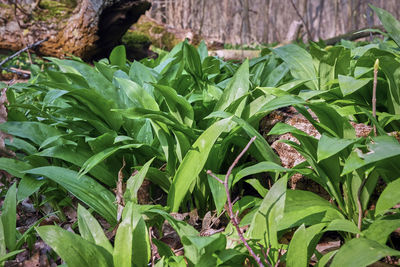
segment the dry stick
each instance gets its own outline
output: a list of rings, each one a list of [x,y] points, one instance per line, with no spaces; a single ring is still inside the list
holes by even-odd
[[[124,158],[123,159],[122,166],[118,173],[118,178],[116,192],[117,211],[117,221],[119,222],[122,216],[122,212],[124,207],[123,193],[123,174],[122,172],[126,164]]]
[[[45,39],[38,41],[33,44],[29,45],[22,49],[18,51],[12,55],[6,58],[2,61],[0,63],[0,67],[10,60],[16,57],[22,53],[29,49],[34,48],[39,45],[48,40],[48,38],[45,38]]]
[[[239,226],[239,220],[236,214],[233,213],[233,204],[231,198],[228,181],[234,167],[236,166],[240,159],[247,151],[256,138],[256,136],[250,139],[250,140],[246,146],[242,151],[236,158],[226,173],[224,181],[220,180],[215,174],[214,175],[210,169],[206,172],[224,186],[227,197],[227,212],[232,222],[238,233],[240,239],[243,243],[251,255],[255,260],[259,266],[264,267],[259,256],[255,254],[255,253],[249,245],[244,237],[243,233]],[[267,261],[267,258],[266,260],[269,266],[273,266]]]
[[[372,109],[373,116],[376,120],[376,95],[377,81],[377,77],[379,66],[379,59],[376,59],[374,66],[374,73],[373,88],[372,105]],[[362,182],[358,190],[357,196],[358,212],[358,228],[361,232],[363,209],[362,211],[361,197],[362,191],[368,179],[368,177],[362,181]],[[374,136],[377,136],[376,124],[374,122],[373,128],[374,132]],[[357,234],[356,237],[359,238],[361,234]]]
[[[296,13],[301,20],[304,25],[305,28],[307,32],[308,38],[309,41],[313,40],[312,39],[311,31],[310,30],[302,15],[300,13],[298,9],[293,0],[291,0],[291,3],[296,12]]]

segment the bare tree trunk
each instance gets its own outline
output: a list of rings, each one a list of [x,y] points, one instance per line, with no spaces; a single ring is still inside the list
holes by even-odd
[[[24,20],[26,14],[20,14],[18,20],[21,22],[28,21],[22,25],[27,34],[26,39],[31,43],[42,39],[49,38],[49,40],[43,43],[40,47],[38,52],[44,55],[49,55],[61,57],[67,54],[73,54],[88,60],[100,56],[106,56],[114,46],[118,44],[122,36],[128,29],[150,6],[149,2],[140,0],[127,2],[122,0],[106,0],[102,1],[88,0],[83,0],[78,3],[71,16],[62,21],[60,18],[55,18],[47,23],[43,21],[32,23],[32,20]],[[20,50],[24,45],[15,34],[15,21],[7,21],[6,25],[0,28],[0,49]],[[54,20],[58,20],[58,24],[54,25]]]
[[[246,44],[250,43],[251,35],[251,31],[249,17],[249,0],[243,0],[242,15],[242,21],[241,38],[242,44]]]

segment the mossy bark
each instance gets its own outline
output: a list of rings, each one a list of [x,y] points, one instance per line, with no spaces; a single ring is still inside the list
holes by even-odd
[[[43,55],[47,55],[61,57],[71,54],[82,58],[86,60],[107,56],[108,54],[115,45],[119,44],[123,35],[132,24],[137,21],[142,14],[150,7],[150,3],[143,0],[88,0],[76,1],[77,5],[72,9],[68,9],[66,4],[49,6],[49,4],[60,3],[64,1],[47,1],[45,5],[40,5],[33,10],[29,10],[30,4],[24,5],[24,10],[17,9],[15,13],[12,5],[2,4],[0,11],[0,49],[14,50],[18,50],[24,47],[28,43],[32,43],[41,39],[50,38],[39,47],[37,52]],[[32,2],[32,6],[35,0],[25,2]]]

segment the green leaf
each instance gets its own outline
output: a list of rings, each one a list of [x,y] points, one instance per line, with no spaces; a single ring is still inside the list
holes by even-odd
[[[325,233],[327,231],[341,231],[357,234],[361,233],[360,232],[360,231],[354,223],[354,222],[348,220],[342,219],[336,219],[332,221],[331,221],[328,226],[324,229]]]
[[[309,89],[318,90],[319,88],[318,81],[312,58],[308,52],[302,48],[298,46],[293,44],[290,44],[271,50],[276,54],[288,65],[291,72],[294,78],[301,79],[311,79],[311,82],[305,84],[311,88]]]
[[[85,175],[87,173],[93,168],[116,152],[122,149],[134,148],[138,148],[142,147],[142,144],[129,144],[125,145],[113,147],[110,147],[90,157],[82,166],[82,168],[79,173],[79,176]]]
[[[120,68],[124,68],[126,63],[126,53],[125,46],[123,45],[118,45],[120,46],[116,46],[112,51],[110,55],[110,62],[112,65],[116,65],[120,67]]]
[[[146,224],[142,216],[140,216],[139,220],[135,228],[134,229],[132,236],[133,242],[133,252],[132,257],[133,265],[139,267],[143,266],[147,266],[150,260],[151,254],[150,248],[151,248],[150,242],[149,239],[149,234],[147,229]]]
[[[214,178],[212,176],[208,175],[207,174],[208,182],[211,191],[214,203],[218,214],[220,214],[226,203],[227,199],[226,192],[224,186]],[[216,176],[222,180],[224,180],[224,175],[218,175]]]
[[[52,166],[46,166],[33,169],[26,171],[28,173],[45,176],[62,186],[72,194],[85,203],[106,219],[109,223],[113,225],[117,223],[116,219],[117,211],[115,204],[114,206],[115,197],[113,194],[101,185],[91,178],[87,176],[82,176],[78,179],[78,173],[72,170],[60,167]]]
[[[249,62],[247,58],[236,72],[229,82],[224,91],[221,97],[215,106],[214,111],[224,111],[236,100],[247,94],[249,90]],[[243,101],[236,110],[235,115],[240,117],[245,105],[245,101]]]
[[[400,216],[397,212],[397,214],[390,215],[380,218],[372,223],[364,232],[363,230],[364,237],[377,242],[383,245],[385,245],[386,244],[391,233],[400,227]]]
[[[168,205],[172,211],[177,211],[191,184],[203,169],[211,150],[218,138],[224,131],[226,131],[231,123],[231,118],[229,118],[218,121],[205,130],[195,142],[192,147],[186,155],[175,174],[168,196]]]
[[[114,251],[113,256],[114,266],[131,267],[133,262],[135,262],[135,258],[132,258],[133,248],[133,242],[137,242],[133,238],[133,233],[140,220],[142,220],[141,214],[135,205],[130,202],[124,207],[123,216],[123,221],[119,224],[115,239]]]
[[[24,249],[19,250],[13,251],[3,255],[1,253],[0,256],[0,264],[6,260],[26,250]]]
[[[378,16],[384,27],[385,28],[389,35],[397,44],[400,48],[400,22],[391,14],[383,9],[374,6],[370,4],[369,6],[370,6]]]
[[[111,244],[105,235],[102,228],[98,222],[90,212],[83,207],[79,203],[77,212],[78,214],[78,221],[79,231],[82,237],[88,241],[104,248],[111,254],[113,253],[113,248]]]
[[[25,121],[21,122],[13,121],[8,121],[0,124],[0,130],[14,136],[16,136],[30,140],[37,145],[41,145],[45,140],[53,136],[58,136],[62,133],[55,128],[49,125],[43,123],[37,122],[33,122]]]
[[[1,214],[0,217],[0,258],[4,256],[5,254],[6,256],[7,251],[5,242],[5,238],[4,229],[1,217]],[[0,262],[1,264],[1,259]]]
[[[279,226],[279,230],[283,230],[298,226],[304,223],[306,225],[312,225],[318,223],[330,222],[337,219],[344,219],[343,215],[328,201],[313,193],[308,191],[296,190],[288,190],[286,193],[286,197],[285,210],[283,218],[280,222]]]
[[[309,252],[310,249],[313,252],[315,247],[311,247],[311,249],[308,246],[312,246],[317,243],[311,241],[320,233],[324,226],[324,224],[317,224],[310,227],[306,229],[303,223],[296,231],[293,236],[289,244],[287,256],[286,261],[287,266],[290,267],[304,266],[305,267],[309,266],[309,259],[313,253],[310,253]]]
[[[81,168],[85,162],[91,157],[93,156],[93,152],[80,146],[74,149],[64,146],[56,146],[43,150],[35,155],[43,157],[56,158],[71,163]],[[88,172],[95,178],[105,184],[109,186],[115,186],[115,178],[111,171],[108,169],[107,165],[103,163],[99,163]]]
[[[356,142],[358,140],[344,139],[329,136],[324,133],[321,137],[318,143],[318,148],[317,152],[318,162],[322,160],[326,159],[338,153]]]
[[[126,185],[126,189],[124,199],[125,197],[125,202],[131,201],[132,202],[136,204],[137,202],[137,193],[144,180],[147,173],[152,162],[153,162],[154,158],[152,158],[152,159],[145,163],[141,169],[140,168],[139,172],[133,175],[127,180]]]
[[[116,83],[119,87],[133,103],[132,107],[137,107],[144,108],[155,111],[158,111],[159,109],[158,105],[156,101],[153,96],[142,87],[138,84],[133,81],[124,78],[120,78],[116,77],[114,78]]]
[[[264,161],[266,162],[261,162],[251,166],[241,169],[235,176],[234,180],[233,185],[235,184],[241,179],[246,176],[247,176],[259,173],[272,172],[287,172],[292,170],[283,167],[275,163],[271,162],[268,162]]]
[[[194,112],[192,107],[188,101],[183,97],[177,94],[173,88],[167,86],[154,84],[155,89],[160,92],[163,96],[168,106],[170,113],[181,123],[183,123],[190,127],[192,126],[194,118]]]
[[[17,203],[16,194],[17,188],[15,182],[8,190],[3,203],[2,207],[2,211],[1,218],[4,234],[4,238],[5,244],[9,251],[15,250],[16,246],[16,213],[17,215],[16,207]]]
[[[364,238],[356,238],[344,244],[339,250],[335,256],[332,262],[331,267],[341,267],[345,266],[360,267],[364,267],[369,265],[379,260],[384,257],[389,256],[400,256],[400,251],[395,250],[390,248],[375,241]]]
[[[261,240],[259,241],[266,247],[270,246],[273,248],[278,248],[278,239],[277,234],[279,223],[283,215],[286,196],[287,180],[287,174],[285,176],[279,179],[272,187],[264,198],[261,204],[251,222],[250,227],[247,233],[253,239]]]
[[[185,41],[183,45],[183,57],[185,62],[185,66],[188,72],[194,76],[200,79],[202,79],[203,75],[201,61],[199,54],[195,48],[191,45]]]
[[[349,76],[338,75],[339,85],[343,96],[346,96],[353,93],[357,91],[369,83],[372,79],[370,78],[357,79],[353,77]]]
[[[93,267],[97,266],[112,267],[112,258],[110,253],[102,247],[96,245],[88,241],[77,235],[63,229],[57,226],[43,226],[36,228],[36,230],[42,239],[65,261],[68,266],[84,266]]]
[[[400,178],[399,178],[394,181],[388,184],[379,197],[379,198],[376,205],[375,212],[375,216],[383,214],[388,210],[395,206],[396,204],[400,203]]]
[[[17,225],[17,185],[15,182],[8,190],[6,196],[4,200],[2,209],[1,214],[1,220],[3,225],[4,235],[4,239],[6,246],[10,251],[15,249],[15,246],[17,242],[17,229],[16,231]]]
[[[14,159],[2,157],[0,159],[0,169],[5,171],[14,176],[19,178],[23,178],[27,175],[23,172],[32,168],[34,167],[30,165],[31,164],[25,162]]]
[[[26,175],[21,180],[18,187],[17,197],[17,201],[19,202],[29,197],[30,196],[39,189],[42,185],[46,183],[46,181],[33,178]]]

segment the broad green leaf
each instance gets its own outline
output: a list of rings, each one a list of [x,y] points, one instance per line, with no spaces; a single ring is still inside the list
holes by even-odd
[[[357,79],[350,76],[346,76],[340,75],[338,77],[339,81],[339,85],[343,96],[346,96],[353,93],[357,91],[366,85],[372,80],[371,78],[367,78]]]
[[[318,143],[318,148],[317,152],[318,162],[322,160],[326,159],[338,153],[356,142],[357,140],[346,139],[342,139],[334,137],[329,136],[324,133],[321,137]]]
[[[296,231],[293,236],[289,244],[286,263],[288,267],[295,267],[299,266],[309,267],[309,260],[315,248],[316,242],[312,242],[315,237],[320,233],[324,226],[324,224],[317,224],[310,227],[306,229],[303,223]]]
[[[126,53],[125,46],[123,45],[118,45],[120,46],[116,46],[112,51],[110,55],[110,62],[111,64],[119,66],[120,68],[124,68],[126,63]]]
[[[185,41],[183,45],[183,56],[185,64],[186,70],[192,75],[198,78],[198,79],[202,79],[203,75],[201,61],[199,54],[195,48],[187,42]]]
[[[137,209],[133,209],[134,207],[131,202],[123,209],[123,219],[119,225],[115,238],[113,257],[114,266],[128,267],[132,267],[132,253],[133,239],[132,235],[133,231],[137,224],[141,215],[138,213]]]
[[[78,147],[74,149],[69,148],[71,147],[59,146],[55,146],[44,150],[36,154],[37,155],[43,157],[56,158],[73,164],[81,168],[85,162],[91,157],[93,156],[93,152],[90,151],[90,149],[86,149],[82,147]],[[116,179],[105,163],[99,163],[88,172],[95,178],[105,184],[109,186],[114,186]]]
[[[254,165],[241,169],[235,176],[234,180],[233,185],[235,184],[241,179],[246,176],[247,176],[259,173],[272,172],[287,172],[292,170],[283,167],[275,163],[271,162],[261,162]]]
[[[68,266],[72,266],[105,267],[112,267],[112,258],[110,253],[102,247],[96,245],[71,232],[65,230],[57,226],[43,226],[36,228],[36,230],[42,239],[65,261]]]
[[[282,230],[287,229],[298,226],[304,223],[306,226],[315,224],[320,223],[330,222],[337,219],[344,219],[344,216],[328,201],[313,193],[308,191],[296,190],[288,190],[286,193],[286,198],[285,209],[283,217],[279,224],[278,230]]]
[[[183,97],[177,94],[173,88],[166,86],[154,84],[155,89],[160,92],[163,96],[168,106],[170,113],[181,123],[183,123],[190,127],[192,126],[194,118],[194,112],[192,107],[188,101]]]
[[[338,251],[339,250],[333,250],[335,251],[331,251],[322,256],[320,260],[318,262],[316,266],[319,267],[323,267],[327,266],[328,262],[335,256]]]
[[[20,202],[30,196],[39,189],[42,185],[46,183],[47,182],[43,179],[38,179],[25,175],[21,180],[18,187],[17,197],[17,201]],[[31,167],[32,168],[27,168],[29,169],[33,168]]]
[[[130,201],[136,204],[137,202],[137,193],[143,182],[146,176],[150,166],[154,159],[153,157],[152,159],[145,163],[141,169],[140,168],[139,172],[133,175],[127,180],[126,185],[126,189],[124,197],[126,202]]]
[[[208,58],[208,51],[206,43],[202,40],[199,45],[197,49],[198,51],[199,56],[200,56],[201,61],[202,63],[207,56]]]
[[[227,199],[225,188],[223,185],[210,175],[207,175],[208,182],[212,195],[215,206],[218,214],[220,214],[226,203]],[[224,175],[218,175],[216,176],[222,180],[224,180]]]
[[[0,216],[0,258],[4,256],[5,254],[6,256],[7,251],[5,241],[4,229],[1,217],[1,214]],[[1,264],[1,259],[0,262]]]
[[[152,69],[145,66],[139,62],[138,61],[134,61],[131,66],[130,70],[129,71],[129,77],[145,89],[149,86],[150,86],[149,83],[153,83],[157,82],[157,72]]]
[[[394,181],[388,184],[379,197],[376,205],[375,212],[375,216],[384,214],[385,212],[393,207],[399,203],[400,203],[400,178],[399,178]]]
[[[376,220],[370,225],[368,227],[363,233],[364,237],[369,239],[372,240],[376,241],[381,244],[384,245],[386,244],[391,233],[400,227],[400,217],[398,213],[396,214],[390,215],[380,218]]]
[[[113,253],[113,248],[111,244],[105,235],[102,228],[98,222],[90,212],[80,205],[78,205],[78,211],[77,209],[78,217],[78,221],[79,231],[82,237],[91,243],[95,244],[104,248],[111,254]]]
[[[225,89],[221,97],[215,106],[214,111],[225,111],[227,107],[228,107],[236,100],[247,94],[249,90],[249,63],[247,58],[234,75]],[[242,102],[237,109],[235,113],[236,116],[240,117],[245,105],[245,102]]]
[[[25,172],[38,175],[42,175],[61,185],[72,194],[92,208],[107,220],[110,224],[114,225],[116,222],[117,209],[114,203],[116,197],[108,190],[91,178],[85,175],[78,178],[78,173],[72,170],[60,167],[52,166],[34,168]]]
[[[312,81],[305,84],[311,88],[309,89],[317,90],[319,89],[318,80],[316,76],[316,72],[314,66],[311,55],[307,51],[302,48],[298,46],[293,44],[290,44],[271,50],[282,59],[288,65],[291,72],[294,78],[301,79],[307,79]]]
[[[2,207],[2,211],[1,218],[4,234],[4,238],[5,244],[9,251],[16,249],[16,237],[17,233],[16,226],[16,220],[17,211],[16,209],[17,201],[16,197],[17,191],[16,183],[14,183],[8,190],[3,203]]]
[[[360,232],[356,225],[351,221],[343,219],[336,219],[332,221],[331,221],[328,226],[323,230],[326,231],[342,231],[357,234],[361,233]]]
[[[256,140],[254,141],[254,145],[261,156],[259,161],[268,161],[276,163],[280,163],[280,159],[276,154],[262,135],[252,126],[245,120],[240,118],[236,116],[233,116],[232,119],[234,122],[238,124],[238,127],[241,127],[245,132],[249,138],[256,136]],[[205,118],[211,118],[215,117],[222,118],[230,118],[232,114],[224,112],[214,112]]]
[[[203,132],[186,155],[175,174],[168,196],[168,205],[172,211],[177,211],[191,184],[195,180],[202,170],[212,148],[220,135],[228,128],[231,123],[231,118],[227,118],[216,122]]]
[[[128,144],[126,145],[118,146],[114,147],[110,147],[92,156],[88,159],[86,161],[82,166],[82,167],[79,173],[79,176],[82,176],[89,172],[90,170],[109,157],[118,151],[123,149],[134,148],[138,148],[142,147],[142,144]]]
[[[389,256],[400,256],[400,251],[395,250],[390,248],[375,241],[364,238],[356,238],[344,244],[339,250],[334,257],[332,262],[331,267],[341,267],[345,266],[360,267],[364,267],[369,265],[379,260],[384,257]]]
[[[133,81],[123,78],[114,77],[115,81],[119,88],[123,91],[136,107],[145,108],[151,110],[158,111],[159,109],[158,105],[156,101],[152,95],[151,95],[138,84]]]
[[[250,227],[247,233],[250,238],[258,240],[266,247],[270,246],[273,248],[278,248],[278,240],[277,233],[279,225],[283,215],[285,203],[286,196],[287,180],[287,174],[285,176],[279,179],[272,187],[264,198],[253,219],[250,225]]]
[[[49,125],[43,123],[26,121],[21,122],[15,121],[8,121],[0,124],[0,130],[9,134],[15,136],[27,139],[31,141],[37,145],[41,145],[45,140],[53,136],[58,136],[62,133],[55,128]]]
[[[16,177],[21,178],[23,178],[27,175],[23,172],[32,168],[34,167],[29,164],[29,163],[21,161],[14,159],[4,157],[0,157],[0,169],[6,171],[10,174]]]
[[[143,266],[147,266],[149,263],[151,255],[151,247],[149,239],[149,235],[146,224],[142,216],[140,216],[139,220],[134,230],[132,235],[133,243],[132,250],[133,248],[132,261],[134,266],[138,266],[139,267]]]
[[[370,6],[378,16],[384,27],[388,33],[389,35],[397,44],[400,48],[400,22],[391,14],[385,10],[374,6],[370,4],[369,6]]]

